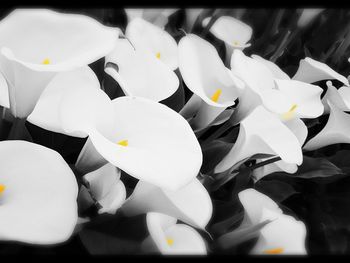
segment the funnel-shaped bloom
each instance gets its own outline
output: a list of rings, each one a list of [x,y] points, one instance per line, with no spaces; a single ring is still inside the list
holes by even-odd
[[[323,80],[331,79],[335,79],[341,82],[346,86],[349,86],[349,82],[348,79],[338,73],[324,63],[320,62],[308,57],[304,59],[300,60],[299,68],[293,78],[295,80],[303,81],[304,82],[311,83]]]
[[[157,58],[151,54],[138,49],[134,49],[128,40],[124,39],[119,39],[113,52],[106,57],[106,61],[107,67],[105,71],[118,82],[126,95],[131,96],[135,96],[147,98],[156,101],[161,101],[171,96],[179,88],[179,79],[173,71]],[[113,67],[108,67],[109,62],[116,64],[119,70],[117,70]]]
[[[288,76],[276,65],[269,61],[257,56],[250,58],[246,56],[239,50],[235,50],[232,56],[231,63],[231,70],[241,79],[246,83],[246,90],[240,98],[240,104],[235,114],[236,123],[244,118],[258,105],[263,104],[269,110],[274,113],[278,114],[282,121],[289,120],[295,118],[314,118],[320,116],[324,110],[320,98],[322,91],[320,87],[299,81],[294,80],[290,80]]]
[[[147,213],[146,220],[147,226],[150,236],[143,242],[142,246],[144,251],[150,253],[156,253],[156,252],[167,255],[206,255],[207,251],[206,244],[198,232],[190,226],[183,224],[177,224],[177,219],[160,213]]]
[[[10,107],[13,115],[20,118],[25,118],[30,114],[43,90],[57,72],[68,71],[91,63],[99,59],[112,51],[115,41],[118,37],[118,30],[104,26],[93,19],[82,15],[70,14],[62,14],[48,10],[42,10],[30,9],[28,10],[15,10],[0,22],[0,69],[7,82],[8,88]]]
[[[262,154],[268,154],[280,156],[283,161],[300,165],[302,162],[302,155],[300,143],[297,137],[273,114],[269,112],[262,106],[258,106],[250,115],[241,122],[239,134],[235,144],[231,150],[215,168],[216,173],[228,170],[240,161],[259,153]]]
[[[169,16],[176,12],[179,9],[173,8],[153,8],[151,9],[125,9],[128,19],[129,23],[131,21],[135,18],[142,18],[145,20],[162,28],[168,23],[168,20]]]
[[[17,241],[36,244],[53,244],[66,241],[72,234],[78,218],[77,211],[77,204],[76,200],[78,192],[78,186],[74,175],[69,167],[58,153],[42,146],[22,141],[4,141],[0,143],[0,199],[0,240]]]
[[[176,191],[169,191],[142,181],[137,184],[133,193],[127,200],[121,209],[128,216],[133,216],[144,213],[153,212],[163,213],[181,220],[195,227],[198,227],[204,229],[208,223],[212,215],[212,203],[209,195],[207,191],[198,179],[193,179],[190,183]]]
[[[328,86],[326,93],[322,99],[322,102],[324,106],[324,114],[326,114],[330,112],[330,107],[329,109],[328,101],[334,105],[338,108],[344,111],[350,111],[350,88],[346,86],[340,87],[342,88],[337,89],[333,86],[331,81],[327,81],[327,88]]]
[[[178,55],[177,44],[174,38],[168,33],[164,30],[146,21],[141,18],[134,18],[128,25],[126,29],[126,37],[129,39],[136,50],[140,50],[148,52],[158,59],[166,64],[170,69],[175,70],[178,66]]]
[[[121,207],[124,202],[126,198],[126,190],[124,185],[120,178],[121,171],[113,165],[108,163],[102,167],[94,171],[87,174],[83,177],[88,183],[90,188],[91,194],[101,207],[97,213],[106,213],[115,214],[117,209]]]
[[[209,31],[216,37],[221,40],[225,42],[225,44],[233,48],[243,49],[250,46],[251,44],[247,42],[251,39],[253,30],[250,26],[235,18],[230,16],[221,16],[214,22]],[[211,17],[207,18],[202,21],[204,28],[209,22]],[[231,52],[232,55],[232,49]]]
[[[306,230],[305,224],[301,221],[297,221],[293,216],[285,215],[275,202],[267,196],[253,189],[246,189],[238,194],[240,200],[245,210],[245,222],[249,221],[250,224],[256,225],[267,220],[271,220],[271,222],[264,226],[260,231],[260,235],[257,242],[251,251],[252,254],[265,254],[269,255],[278,254],[307,254],[305,246]]]
[[[313,150],[327,146],[332,144],[341,143],[350,143],[350,137],[349,133],[350,125],[350,115],[344,112],[340,109],[328,101],[330,109],[330,113],[328,121],[325,127],[314,137],[308,141],[304,147],[305,150]]]
[[[29,120],[33,124],[70,135],[83,137],[89,135],[89,138],[79,157],[76,165],[81,172],[86,173],[96,169],[109,162],[133,176],[158,186],[167,188],[171,190],[175,190],[191,181],[198,173],[202,163],[202,152],[196,137],[186,120],[180,115],[166,106],[148,99],[133,97],[120,97],[112,101],[108,97],[104,92],[93,85],[85,85],[84,72],[77,71],[68,78],[55,78],[56,84],[45,90]],[[62,90],[63,86],[68,87]]]
[[[227,69],[220,58],[215,47],[205,40],[193,34],[188,34],[179,41],[179,68],[184,81],[187,87],[196,95],[200,97],[203,101],[195,117],[191,122],[195,129],[205,127],[215,119],[227,107],[234,105],[235,101],[241,93],[245,85]]]

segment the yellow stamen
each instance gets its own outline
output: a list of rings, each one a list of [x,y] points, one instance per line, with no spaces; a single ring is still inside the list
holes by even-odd
[[[0,185],[0,194],[2,194],[5,190],[6,189],[5,185],[1,184]]]
[[[212,101],[217,102],[218,102],[220,96],[222,92],[222,90],[221,89],[217,89],[216,91],[211,98]]]
[[[169,238],[167,238],[167,243],[169,246],[173,245],[174,241],[173,239]]]
[[[156,56],[159,60],[161,55],[159,51],[157,54],[156,52]]]
[[[47,58],[43,60],[42,63],[42,64],[46,65],[50,64],[50,60]]]
[[[126,146],[124,147],[128,146],[128,140],[122,140],[118,142],[119,145],[124,146]]]
[[[281,116],[283,120],[289,120],[293,118],[295,114],[295,111],[297,107],[297,104],[293,104],[291,108],[290,108],[288,112],[282,114],[282,116]]]
[[[239,42],[238,41],[234,41],[233,44],[234,46],[238,46],[239,44]]]
[[[264,254],[279,254],[283,253],[284,249],[279,247],[279,248],[268,249],[263,251]]]

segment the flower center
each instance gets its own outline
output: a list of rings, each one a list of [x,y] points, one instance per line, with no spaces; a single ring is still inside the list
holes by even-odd
[[[297,104],[293,104],[291,108],[290,108],[288,112],[282,114],[282,116],[281,116],[283,120],[289,120],[293,118],[295,114],[295,111],[297,107]]]
[[[161,52],[157,52],[156,55],[156,56],[159,60],[161,55],[160,53]]]
[[[117,144],[125,147],[128,146],[128,140],[122,140],[117,143]]]
[[[215,102],[218,102],[220,96],[222,92],[222,90],[221,89],[217,89],[213,95],[212,94],[211,100]]]
[[[42,62],[42,64],[46,65],[50,64],[50,60],[47,58],[45,58]]]
[[[263,251],[264,254],[281,254],[284,250],[284,249],[280,247],[278,248],[268,249]]]
[[[0,185],[0,195],[4,192],[6,188],[5,185],[1,184]]]
[[[239,42],[238,41],[234,41],[233,44],[234,46],[238,46],[239,44]]]
[[[167,238],[166,241],[167,239],[167,243],[169,246],[173,245],[174,241],[172,238]]]

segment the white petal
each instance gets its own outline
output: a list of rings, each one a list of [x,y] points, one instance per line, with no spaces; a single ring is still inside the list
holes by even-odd
[[[239,20],[234,18],[230,16],[220,16],[214,23],[210,29],[210,32],[216,37],[231,46],[241,48],[246,46],[247,42],[251,39],[252,33],[252,28],[248,25]]]
[[[271,252],[275,250],[280,250],[277,254],[303,255],[307,254],[305,246],[306,233],[306,229],[305,224],[301,221],[297,220],[291,216],[282,214],[278,212],[271,210],[267,208],[263,208],[261,219],[260,223],[266,220],[274,220],[266,225],[261,229],[261,234],[257,243],[254,247],[251,252],[253,254],[273,254],[277,252]]]
[[[224,112],[225,108],[221,107],[215,107],[203,102],[200,106],[196,115],[190,122],[191,126],[195,132],[199,131],[209,126],[220,114]]]
[[[231,60],[231,69],[235,75],[243,81],[247,86],[258,94],[259,94],[264,90],[269,90],[274,88],[275,86],[274,80],[274,76],[270,69],[258,60],[245,56],[241,50],[235,49],[232,55]]]
[[[5,185],[6,189],[2,196],[0,196],[0,216],[1,220],[0,229],[0,239],[18,241],[36,244],[53,244],[66,241],[69,238],[73,231],[78,219],[76,198],[78,193],[78,187],[74,174],[59,154],[49,149],[42,146],[22,141],[4,141],[0,143],[1,166],[0,167],[0,182]]]
[[[262,222],[263,208],[267,208],[278,213],[282,213],[282,211],[279,207],[272,199],[265,195],[259,192],[252,188],[248,188],[248,189],[241,191],[238,195],[240,201],[244,208],[245,212],[245,213],[251,224],[255,225],[261,222]]]
[[[95,61],[104,56],[112,50],[116,39],[118,38],[118,30],[106,27],[89,17],[81,15],[69,14],[62,14],[49,10],[39,10],[32,9],[28,10],[15,10],[0,22],[0,44],[1,52],[0,67],[8,83],[11,109],[13,115],[20,118],[25,118],[31,113],[41,93],[48,83],[57,72],[71,70],[84,66]],[[49,64],[43,63],[46,59]]]
[[[298,70],[294,76],[293,79],[309,83],[317,82],[317,81],[329,79],[336,79],[343,83],[344,85],[349,86],[349,81],[343,76],[338,73],[332,69],[327,65],[324,63],[320,62],[308,57],[304,59],[300,60],[300,62]]]
[[[252,55],[251,57],[256,60],[262,63],[267,67],[269,68],[272,73],[274,77],[274,78],[278,79],[282,79],[289,80],[290,78],[287,74],[280,69],[276,64],[257,55]]]
[[[104,213],[115,214],[118,209],[122,206],[126,199],[126,189],[122,181],[118,181],[113,183],[109,192],[104,198],[99,201],[99,204],[103,207],[97,212],[100,214]]]
[[[141,50],[149,52],[155,56],[160,55],[160,60],[166,64],[170,69],[175,70],[178,66],[177,48],[177,44],[173,37],[168,33],[160,28],[140,18],[134,18],[128,25],[126,29],[126,36],[132,43],[136,50]]]
[[[295,118],[285,121],[284,122],[284,123],[294,134],[297,138],[301,146],[303,145],[307,137],[308,131],[307,127],[303,121],[301,119],[297,118]]]
[[[151,212],[156,212],[163,213],[183,221],[195,227],[204,228],[208,223],[212,215],[212,203],[209,195],[207,191],[198,179],[193,179],[190,183],[176,191],[170,191],[163,189],[142,181],[137,184],[133,193],[123,206],[122,210],[126,215],[131,216]]]
[[[88,66],[72,71],[58,73],[47,86],[43,93],[41,95],[33,111],[28,117],[28,121],[38,126],[48,130],[73,136],[81,137],[85,137],[88,135],[83,132],[86,124],[92,117],[95,110],[92,105],[96,104],[98,101],[97,97],[102,96],[103,97],[99,82],[93,71]],[[67,112],[69,118],[72,119],[73,126],[78,127],[79,128],[65,127],[68,121],[62,118],[62,111]],[[82,103],[85,101],[90,97],[90,101],[87,103]],[[103,104],[103,100],[97,107]],[[68,102],[73,101],[72,104]]]
[[[300,144],[296,136],[274,115],[266,110],[261,106],[258,106],[249,116],[242,121],[238,137],[234,146],[230,151],[215,168],[215,172],[222,172],[228,170],[236,163],[246,158],[259,153],[270,154],[280,156],[282,160],[288,163],[294,163],[300,165],[302,162],[302,154]]]
[[[116,80],[121,86],[126,95],[148,98],[155,101],[161,101],[171,96],[179,88],[179,80],[174,72],[152,54],[150,54],[141,50],[134,50],[129,41],[125,39],[117,40],[117,44],[113,52],[106,57],[106,63],[111,62],[117,64],[118,68],[118,73],[114,68],[108,67],[105,70],[108,74]]]
[[[217,107],[225,107],[232,106],[244,87],[244,84],[225,67],[214,46],[207,41],[193,34],[188,34],[179,41],[179,68],[184,81],[188,88],[208,104]],[[211,98],[219,89],[221,92],[216,103]]]
[[[350,137],[349,133],[350,127],[350,114],[345,113],[334,105],[328,101],[330,108],[330,115],[327,123],[325,127],[314,137],[309,141],[308,141],[304,147],[305,150],[313,150],[327,146],[332,144],[341,143],[350,143]]]
[[[350,91],[349,87],[345,86],[342,87],[337,90],[334,86],[333,86],[331,81],[327,82],[327,88],[328,86],[326,93],[322,99],[322,102],[324,106],[324,114],[330,113],[330,109],[327,100],[338,108],[344,111],[350,111]]]
[[[185,119],[180,115],[166,106],[143,98],[129,97],[120,97],[113,100],[114,114],[114,121],[111,127],[102,127],[98,125],[96,128],[89,130],[90,138],[96,149],[106,160],[133,176],[137,178],[167,189],[175,190],[185,185],[193,179],[198,173],[202,163],[202,154],[200,146],[191,128]],[[118,145],[119,141],[127,140],[129,145],[125,146]]]
[[[2,74],[0,72],[0,106],[2,106],[6,108],[8,108],[10,107],[9,96],[8,86],[6,80]]]
[[[323,112],[324,108],[320,98],[323,90],[318,86],[294,80],[275,80],[277,86],[280,91],[284,93],[292,103],[297,105],[295,112],[295,116],[302,118],[315,118],[320,116]]]
[[[120,178],[120,170],[114,166],[110,164],[107,164],[94,171],[87,174],[83,177],[89,184],[91,192],[96,200],[98,201],[102,199],[108,194],[113,183],[118,182]]]
[[[191,118],[196,114],[199,109],[201,105],[203,100],[198,96],[195,94],[194,93],[184,106],[179,113],[186,119],[190,119]]]
[[[206,255],[206,244],[202,238],[194,229],[189,226],[182,224],[175,224],[175,222],[171,222],[171,218],[161,214],[155,213],[147,213],[147,226],[151,236],[156,245],[162,254],[178,254],[183,255],[187,254],[194,255]],[[172,244],[168,244],[167,240],[172,240]]]

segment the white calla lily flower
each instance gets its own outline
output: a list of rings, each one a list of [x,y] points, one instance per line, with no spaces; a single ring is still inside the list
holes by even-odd
[[[235,50],[231,60],[231,70],[246,83],[246,88],[244,93],[240,99],[240,104],[235,114],[236,123],[243,119],[257,106],[263,104],[269,110],[279,115],[282,121],[289,120],[295,118],[314,118],[320,116],[323,112],[323,106],[320,99],[322,91],[321,87],[295,80],[291,80],[277,65],[260,57],[256,56],[250,58],[246,56],[239,50]]]
[[[213,24],[210,29],[210,32],[216,37],[221,40],[225,42],[225,44],[233,48],[243,49],[250,46],[251,44],[247,42],[251,39],[253,31],[250,26],[235,18],[230,16],[220,16]],[[207,26],[211,18],[209,17],[202,21],[203,27]]]
[[[294,217],[283,214],[283,212],[273,200],[267,196],[253,189],[246,189],[238,194],[240,200],[245,210],[245,222],[249,221],[253,225],[269,220],[272,220],[260,230],[260,234],[257,242],[251,251],[252,254],[264,255],[285,254],[290,254],[294,255],[298,254],[303,255],[307,254],[305,246],[306,232],[306,228],[304,223],[295,219]]]
[[[280,156],[283,161],[300,165],[302,162],[302,153],[300,143],[297,137],[282,123],[278,117],[268,111],[263,106],[259,106],[254,109],[252,113],[241,122],[239,134],[235,144],[230,151],[215,168],[215,173],[223,172],[228,170],[240,161],[259,153],[262,154],[268,154]]]
[[[115,214],[117,210],[121,207],[124,202],[126,198],[126,191],[125,187],[123,183],[120,179],[121,173],[120,169],[116,168],[116,167],[109,163],[94,171],[87,174],[83,177],[89,184],[91,193],[96,201],[101,205],[101,207],[98,212],[100,214],[104,213]]]
[[[136,50],[141,50],[145,52],[148,52],[158,59],[164,63],[172,70],[177,69],[178,65],[178,55],[177,44],[174,38],[168,33],[164,30],[148,22],[141,18],[134,18],[127,26],[125,35],[130,41]]]
[[[66,241],[72,234],[78,219],[77,210],[77,202],[78,186],[74,175],[69,167],[58,153],[45,147],[35,144],[23,141],[2,141],[0,144],[0,156],[1,154],[0,166],[0,239],[8,241],[17,241],[35,244],[51,244],[60,243]]]
[[[127,200],[121,209],[127,216],[133,216],[144,213],[153,212],[157,212],[169,215],[195,227],[205,229],[206,226],[211,218],[213,208],[210,196],[207,191],[198,179],[195,178],[189,183],[176,191],[170,191],[142,181],[139,181],[135,188],[133,193]]]
[[[73,136],[82,137],[90,136],[76,162],[77,169],[84,173],[90,172],[109,162],[135,177],[164,188],[175,190],[191,181],[199,172],[202,162],[202,151],[197,139],[188,123],[181,115],[164,105],[144,98],[134,97],[120,97],[112,101],[104,92],[96,87],[92,80],[90,85],[85,85],[87,79],[93,79],[88,70],[73,71],[69,77],[55,77],[55,84],[45,90],[31,116],[29,116],[29,121],[34,124],[47,129]],[[59,88],[63,86],[67,88]]]
[[[207,253],[206,243],[198,232],[190,226],[183,224],[177,224],[177,219],[160,213],[147,213],[146,219],[148,231],[150,235],[142,244],[143,249],[147,252],[156,252],[167,255],[206,255]]]
[[[127,8],[125,9],[128,19],[129,22],[133,20],[135,18],[142,18],[147,21],[162,28],[168,23],[168,20],[169,16],[176,12],[179,9],[175,8],[162,8],[142,9],[129,9]]]
[[[349,133],[350,125],[350,115],[344,112],[336,106],[332,104],[332,103],[328,101],[330,112],[329,118],[327,123],[325,127],[314,137],[309,140],[304,147],[304,149],[309,151],[324,147],[330,145],[340,143],[350,143],[350,137]]]
[[[327,89],[326,93],[322,99],[322,102],[324,106],[324,114],[328,114],[330,111],[329,104],[328,106],[328,101],[340,109],[344,111],[350,111],[350,88],[346,86],[344,86],[338,89],[336,89],[333,85],[331,81],[327,81]]]
[[[115,29],[104,26],[92,18],[83,15],[58,13],[50,10],[39,9],[23,10],[19,9],[12,12],[0,22],[0,69],[7,82],[8,88],[10,107],[12,114],[16,117],[25,118],[30,114],[43,90],[57,72],[67,71],[75,69],[96,61],[107,54],[112,51],[115,42],[118,37],[119,31]]]
[[[216,49],[207,41],[193,34],[188,34],[179,41],[179,68],[184,81],[186,85],[195,95],[200,97],[203,101],[198,110],[197,114],[191,122],[195,129],[205,128],[210,123],[221,113],[228,107],[234,105],[236,100],[243,90],[244,86],[243,82],[233,75],[225,66],[219,56]]]
[[[127,96],[135,96],[147,98],[158,102],[167,98],[174,94],[179,86],[179,80],[175,73],[161,61],[151,54],[148,53],[141,50],[135,50],[127,39],[119,39],[113,52],[106,57],[106,65],[105,72],[117,81]],[[113,63],[117,65],[118,71],[112,67],[108,67],[108,63]]]
[[[343,76],[335,71],[326,64],[313,59],[311,58],[307,57],[304,59],[300,60],[299,68],[293,77],[294,80],[298,80],[304,82],[311,83],[323,80],[331,79],[335,79],[341,82],[346,86],[349,87],[350,85],[348,79]]]
[[[225,43],[226,51],[226,60],[229,64],[234,49],[238,49],[242,50],[252,45],[247,42],[251,39],[253,31],[251,27],[243,22],[233,17],[229,16],[220,16],[213,24],[210,28],[210,32],[217,38],[221,40]],[[208,24],[211,18],[209,17],[204,19],[202,23],[204,27]]]

